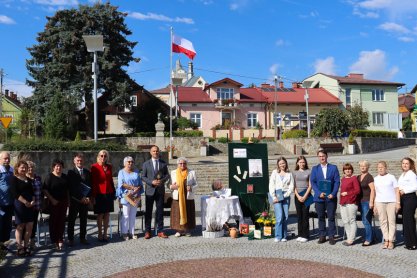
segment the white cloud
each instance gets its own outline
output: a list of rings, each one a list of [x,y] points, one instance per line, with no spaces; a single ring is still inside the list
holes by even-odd
[[[350,72],[363,73],[365,77],[370,79],[385,80],[391,80],[399,70],[398,66],[394,66],[389,69],[387,68],[387,64],[385,52],[381,50],[377,49],[373,51],[361,51],[360,54],[359,59],[349,67]]]
[[[26,85],[25,82],[9,79],[6,78],[4,81],[4,88],[2,89],[7,89],[12,92],[16,93],[18,96],[19,97],[28,97],[32,95],[33,88]]]
[[[337,74],[336,73],[335,68],[335,64],[334,57],[331,57],[331,56],[324,59],[317,59],[314,63],[315,73],[323,73],[333,75]]]
[[[354,4],[356,8],[374,11],[383,11],[387,13],[392,19],[395,18],[399,19],[403,18],[407,14],[414,14],[417,10],[417,1],[413,0],[367,0],[363,1],[359,1]]]
[[[9,17],[4,15],[0,15],[0,24],[14,24],[16,23],[13,19]]]
[[[392,22],[387,22],[382,24],[377,28],[379,28],[386,31],[391,32],[399,33],[403,33],[405,34],[410,32],[409,29],[399,24]]]
[[[230,10],[235,11],[240,10],[246,7],[249,3],[249,1],[247,0],[234,0],[230,5],[230,7],[229,5]]]
[[[77,0],[34,0],[34,3],[43,5],[54,6],[72,6],[77,5],[79,4]]]
[[[194,24],[194,23],[193,19],[189,18],[181,18],[179,17],[171,18],[167,16],[161,14],[149,13],[145,14],[138,12],[132,12],[128,14],[130,17],[141,20],[152,20],[168,22],[176,22],[190,24]]]
[[[368,11],[364,12],[360,11],[360,10],[356,5],[354,8],[353,14],[358,16],[362,18],[379,18],[379,14],[373,11]]]
[[[292,44],[290,42],[283,39],[277,39],[277,42],[276,40],[275,45],[280,47],[283,46],[288,46]]]
[[[415,40],[414,38],[410,37],[409,37],[404,36],[400,37],[397,39],[403,42],[414,42]]]
[[[276,64],[271,65],[269,68],[269,72],[272,74],[277,74],[277,72],[280,67],[280,65],[276,63]]]

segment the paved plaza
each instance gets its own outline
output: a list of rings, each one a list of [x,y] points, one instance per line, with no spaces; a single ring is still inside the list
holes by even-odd
[[[262,277],[314,277],[323,276],[326,272],[335,277],[370,277],[374,274],[386,277],[413,277],[417,271],[417,253],[403,248],[402,225],[397,225],[397,247],[393,250],[382,250],[380,244],[362,248],[360,235],[364,233],[362,223],[358,222],[358,237],[355,245],[348,247],[342,245],[343,228],[340,219],[338,223],[340,237],[334,247],[327,243],[317,245],[317,219],[315,219],[315,229],[309,223],[313,239],[306,243],[300,243],[293,239],[286,242],[275,243],[273,239],[249,240],[245,237],[234,239],[227,237],[212,239],[206,239],[201,236],[200,205],[197,198],[196,206],[197,214],[197,228],[190,237],[175,238],[172,231],[168,230],[169,238],[165,239],[154,237],[149,240],[144,240],[140,218],[137,219],[136,226],[140,236],[138,240],[122,241],[117,234],[117,213],[113,213],[113,237],[109,244],[98,243],[95,220],[88,220],[88,239],[92,245],[86,247],[79,245],[60,251],[53,250],[50,245],[42,245],[31,257],[19,258],[10,252],[0,266],[0,277],[103,277],[115,275],[119,277],[149,277],[153,273],[158,277],[227,277],[240,271],[246,276],[253,277],[257,274]],[[407,148],[378,154],[366,155],[367,159],[375,161],[389,157],[393,161],[407,155]],[[364,159],[359,156],[332,156],[330,161],[349,158],[353,161]],[[293,214],[290,218],[289,231],[296,234],[296,220]],[[169,227],[169,217],[165,217],[165,226]],[[219,274],[215,269],[224,269],[224,275]],[[194,163],[199,163],[200,158],[190,159]],[[305,269],[304,275],[299,273],[300,268]],[[360,272],[349,272],[349,267]],[[216,157],[211,160],[220,160],[226,158]],[[280,266],[282,271],[278,272],[276,265]],[[375,230],[380,237],[379,227]],[[239,258],[242,258],[239,270]],[[268,269],[268,263],[274,264]],[[250,264],[254,264],[251,272]],[[42,235],[41,244],[45,239]]]

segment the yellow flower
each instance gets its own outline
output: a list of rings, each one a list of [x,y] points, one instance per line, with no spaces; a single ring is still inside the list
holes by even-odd
[[[265,221],[263,219],[259,218],[256,220],[257,223],[261,224]]]

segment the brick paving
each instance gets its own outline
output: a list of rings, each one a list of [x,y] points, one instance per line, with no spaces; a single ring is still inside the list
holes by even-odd
[[[276,243],[272,239],[254,240],[249,240],[245,237],[234,239],[227,237],[212,239],[202,238],[200,225],[194,232],[192,237],[175,238],[172,231],[168,240],[155,237],[145,241],[141,232],[138,240],[122,241],[115,233],[110,243],[106,244],[97,243],[97,236],[94,223],[89,221],[88,239],[92,244],[87,247],[77,245],[71,248],[66,247],[64,251],[55,251],[48,246],[41,246],[32,257],[19,258],[12,254],[8,254],[5,261],[0,264],[0,277],[102,277],[116,275],[115,277],[150,277],[154,272],[160,277],[199,277],[224,277],[243,272],[251,274],[263,272],[261,277],[294,277],[298,268],[308,270],[302,277],[317,277],[327,273],[335,273],[335,277],[342,277],[347,273],[352,277],[372,277],[371,274],[387,277],[410,277],[410,273],[416,273],[417,269],[416,253],[399,246],[392,250],[382,250],[380,244],[367,247],[362,247],[358,238],[358,244],[347,248],[341,244],[341,238],[334,247],[327,243],[318,245],[315,238],[307,243],[299,243],[294,240]],[[291,219],[288,231],[295,233],[295,219]],[[183,270],[193,270],[188,276],[182,276]],[[401,245],[401,231],[397,231],[397,239]],[[359,233],[363,232],[360,226]],[[208,259],[217,259],[209,262]],[[274,275],[269,274],[274,270]]]

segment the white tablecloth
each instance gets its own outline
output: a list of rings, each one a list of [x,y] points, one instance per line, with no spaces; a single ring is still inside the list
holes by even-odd
[[[206,230],[206,223],[215,221],[217,224],[222,226],[224,223],[228,221],[231,216],[238,218],[239,223],[243,223],[243,215],[239,201],[239,198],[236,196],[232,196],[224,198],[221,197],[219,198],[207,196],[201,196],[201,218],[202,230]]]

